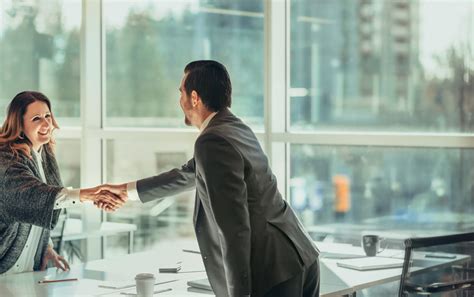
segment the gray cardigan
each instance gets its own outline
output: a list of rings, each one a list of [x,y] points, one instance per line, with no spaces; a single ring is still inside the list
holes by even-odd
[[[53,154],[45,145],[42,153],[44,173],[48,184],[42,182],[38,168],[34,160],[27,157],[20,153],[17,158],[9,148],[0,147],[0,263],[0,274],[5,273],[16,263],[26,243],[32,224],[44,228],[42,233],[34,262],[34,270],[39,270],[48,243],[50,230],[54,228],[61,210],[54,210],[55,198],[63,188],[57,163]]]

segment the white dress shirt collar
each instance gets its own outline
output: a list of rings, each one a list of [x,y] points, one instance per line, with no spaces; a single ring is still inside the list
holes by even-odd
[[[37,151],[33,149],[32,150],[32,151],[37,159],[39,161],[37,162],[42,162],[42,148],[43,150],[42,146],[39,150],[40,151]]]
[[[210,114],[203,122],[200,128],[200,132],[201,134],[203,130],[204,132],[204,130],[208,125],[211,120],[217,113],[218,112],[214,112]]]

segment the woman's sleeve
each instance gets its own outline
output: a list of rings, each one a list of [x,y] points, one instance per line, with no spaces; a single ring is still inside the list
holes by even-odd
[[[54,221],[55,213],[53,213],[56,197],[63,188],[61,187],[48,185],[35,176],[28,166],[20,162],[14,162],[5,170],[4,182],[4,186],[1,204],[2,210],[8,220],[32,224],[45,228],[50,229],[54,228]]]

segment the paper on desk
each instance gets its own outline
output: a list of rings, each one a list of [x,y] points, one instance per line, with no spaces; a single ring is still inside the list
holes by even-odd
[[[135,281],[133,282],[127,283],[115,281],[103,281],[103,283],[98,285],[100,288],[115,289],[120,289],[131,288],[136,286]]]
[[[168,289],[157,290],[152,293],[155,294],[171,291],[173,290],[170,288],[166,288]],[[122,295],[133,296],[137,297],[139,295],[135,293],[124,292],[119,293]]]
[[[117,281],[103,281],[102,284],[99,284],[99,287],[103,288],[112,289],[123,289],[135,287],[136,285],[135,281],[126,283]],[[172,279],[168,280],[163,280],[158,281],[153,285],[159,285],[174,282],[178,280],[179,279]]]
[[[403,266],[404,260],[396,258],[374,257],[363,257],[365,258],[347,259],[338,261],[337,264],[340,267],[353,269],[362,271],[369,270],[373,270],[393,268],[398,268]]]

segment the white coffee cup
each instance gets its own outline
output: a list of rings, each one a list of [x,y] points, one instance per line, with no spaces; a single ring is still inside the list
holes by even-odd
[[[139,297],[152,297],[153,295],[154,289],[154,285],[156,280],[154,275],[150,273],[141,273],[136,275],[135,279],[136,283],[137,295]]]

